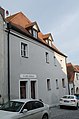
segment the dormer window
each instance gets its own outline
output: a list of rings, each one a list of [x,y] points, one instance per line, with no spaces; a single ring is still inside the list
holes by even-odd
[[[51,48],[53,39],[50,33],[48,34],[43,35],[43,39]]]
[[[37,30],[33,29],[33,37],[36,38],[38,37],[38,34]]]
[[[38,26],[36,22],[32,22],[34,23],[31,23],[25,26],[27,27],[25,27],[31,35],[32,36],[37,39],[38,37],[38,32],[40,31]]]
[[[51,40],[49,40],[49,46],[51,46],[52,42],[51,44]]]
[[[46,39],[46,43],[48,44],[48,39]]]

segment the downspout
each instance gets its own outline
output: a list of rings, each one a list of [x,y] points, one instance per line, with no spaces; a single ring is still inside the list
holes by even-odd
[[[7,23],[8,34],[7,35],[7,46],[8,58],[8,101],[10,101],[10,51],[9,46],[10,42],[9,44],[10,37],[9,39],[10,29],[10,25],[11,24]]]

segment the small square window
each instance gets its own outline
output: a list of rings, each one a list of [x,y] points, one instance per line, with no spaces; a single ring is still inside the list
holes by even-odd
[[[22,57],[26,57],[27,59],[28,55],[28,44],[22,43],[21,41],[21,55]]]

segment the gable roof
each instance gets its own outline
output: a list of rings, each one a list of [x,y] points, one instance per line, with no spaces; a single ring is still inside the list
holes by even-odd
[[[15,14],[10,16],[5,19],[7,23],[8,21],[10,24],[11,26],[12,24],[12,29],[13,27],[15,31],[16,29],[22,33],[30,36],[30,38],[31,36],[33,40],[34,39],[41,42],[42,43],[48,47],[52,49],[56,52],[65,57],[68,57],[65,55],[56,48],[56,45],[55,47],[53,43],[51,47],[46,43],[44,39],[47,38],[49,38],[50,35],[52,40],[53,39],[51,33],[45,34],[45,35],[41,32],[40,31],[40,30],[36,22],[33,22],[28,19],[22,12],[19,12]],[[33,38],[32,35],[28,32],[28,28],[34,25],[35,25],[36,25],[38,29],[38,39]]]
[[[25,26],[26,29],[34,26],[35,24],[37,27],[38,31],[40,31],[39,26],[38,28],[37,22],[33,22],[28,24]]]
[[[44,41],[45,40],[50,38],[48,37],[51,37],[51,41],[53,41],[53,39],[51,33],[49,33],[44,35],[43,36]]]
[[[11,22],[18,25],[22,26],[24,29],[26,25],[32,22],[21,12],[19,12],[15,14],[10,16],[5,19],[6,21]]]

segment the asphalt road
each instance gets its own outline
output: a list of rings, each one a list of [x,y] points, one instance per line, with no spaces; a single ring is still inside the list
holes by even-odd
[[[79,108],[78,110],[67,108],[61,109],[58,107],[53,107],[55,108],[51,108],[50,111],[50,119],[79,119]]]

